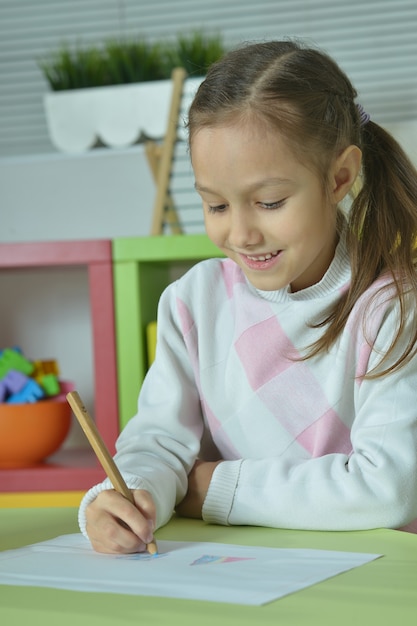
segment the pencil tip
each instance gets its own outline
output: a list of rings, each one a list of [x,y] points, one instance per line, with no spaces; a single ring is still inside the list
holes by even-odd
[[[158,549],[157,545],[155,541],[152,541],[147,545],[147,549],[149,553],[153,556],[158,554]]]

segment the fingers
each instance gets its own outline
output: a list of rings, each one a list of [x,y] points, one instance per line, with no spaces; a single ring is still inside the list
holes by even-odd
[[[155,524],[155,507],[151,495],[143,490],[133,491],[135,503],[134,505],[121,495],[113,490],[106,490],[99,494],[93,502],[86,508],[86,530],[92,545],[96,551],[104,553],[126,553],[140,552],[146,550],[146,545],[152,541]]]

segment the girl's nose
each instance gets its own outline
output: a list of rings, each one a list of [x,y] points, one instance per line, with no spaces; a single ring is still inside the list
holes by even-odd
[[[252,215],[250,210],[230,210],[229,215],[229,232],[228,237],[230,245],[234,248],[239,249],[243,249],[260,243],[262,239],[262,235]]]

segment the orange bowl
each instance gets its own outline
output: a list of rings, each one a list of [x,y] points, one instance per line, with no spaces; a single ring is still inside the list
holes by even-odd
[[[64,441],[70,429],[72,412],[63,394],[52,399],[43,400],[34,403],[16,404],[0,403],[0,469],[29,467],[38,464],[58,450]]]

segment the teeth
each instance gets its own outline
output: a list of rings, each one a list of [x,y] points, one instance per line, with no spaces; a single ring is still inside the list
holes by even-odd
[[[252,256],[247,255],[247,256],[250,260],[257,261],[265,261],[270,259],[278,254],[278,251],[271,253],[267,253],[266,255]]]

